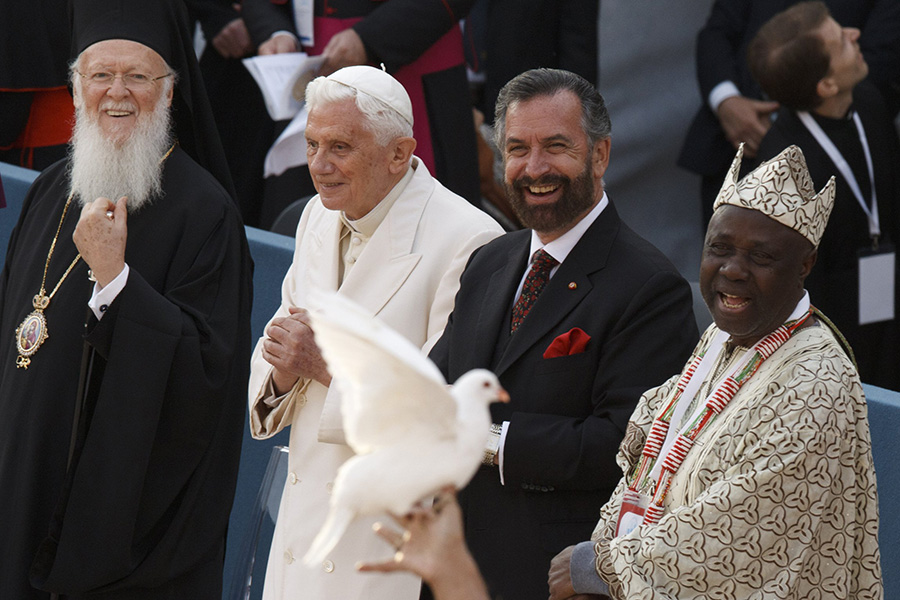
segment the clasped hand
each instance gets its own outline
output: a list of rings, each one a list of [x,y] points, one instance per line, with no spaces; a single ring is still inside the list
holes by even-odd
[[[127,236],[127,198],[123,196],[115,204],[108,198],[101,197],[83,206],[80,217],[73,234],[73,241],[102,289],[123,271],[125,263],[125,251]]]
[[[741,142],[745,143],[744,153],[746,157],[751,158],[755,157],[761,142],[771,125],[771,114],[779,108],[778,102],[761,101],[739,96],[733,96],[723,100],[718,109],[718,118],[728,139],[736,149]]]
[[[276,393],[280,395],[286,393],[300,378],[316,380],[326,386],[330,385],[331,379],[327,366],[315,342],[308,311],[302,308],[290,307],[288,316],[274,318],[265,332],[267,337],[262,343],[262,357],[274,367],[273,382]]]

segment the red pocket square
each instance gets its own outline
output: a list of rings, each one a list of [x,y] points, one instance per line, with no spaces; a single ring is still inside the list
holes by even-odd
[[[554,339],[543,354],[543,358],[547,359],[557,357],[568,356],[584,352],[591,337],[580,328],[576,327]]]

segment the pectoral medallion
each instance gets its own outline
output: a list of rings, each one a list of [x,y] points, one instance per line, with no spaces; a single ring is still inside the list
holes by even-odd
[[[15,332],[16,346],[19,354],[16,360],[17,368],[27,369],[31,362],[31,357],[48,338],[47,323],[44,312],[61,285],[81,258],[81,253],[77,254],[53,289],[48,296],[45,286],[48,268],[58,239],[63,222],[74,195],[70,194],[64,207],[60,221],[50,247],[43,271],[43,275],[39,292],[33,298],[33,306],[35,310],[27,315]]]
[[[26,316],[15,332],[17,349],[19,354],[16,360],[17,368],[23,368],[27,369],[30,364],[32,356],[49,336],[47,328],[47,322],[42,310],[49,304],[49,298],[41,294],[34,296],[33,304],[36,309]]]

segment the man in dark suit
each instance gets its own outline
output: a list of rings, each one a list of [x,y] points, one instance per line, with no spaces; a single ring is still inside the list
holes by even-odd
[[[640,393],[677,372],[697,340],[689,286],[661,253],[622,222],[604,192],[602,178],[610,159],[610,122],[602,97],[590,83],[573,73],[538,68],[509,81],[498,97],[494,130],[504,158],[506,192],[526,229],[505,235],[475,252],[463,273],[455,307],[445,331],[430,355],[451,383],[472,367],[493,369],[511,396],[510,404],[491,408],[494,424],[483,466],[460,496],[466,520],[466,539],[494,597],[521,600],[548,598],[547,574],[553,554],[593,531],[598,507],[607,500],[619,475],[613,458]]]
[[[696,51],[697,75],[703,104],[698,111],[689,129],[677,165],[702,176],[701,198],[705,221],[709,219],[713,202],[739,144],[745,142],[744,154],[749,158],[755,157],[760,142],[771,124],[771,114],[778,109],[778,103],[763,101],[762,91],[751,75],[746,59],[747,47],[760,27],[774,15],[794,4],[798,0],[715,0],[707,24],[698,34]],[[878,86],[895,113],[900,104],[900,4],[894,0],[825,0],[826,4],[837,22],[846,27],[855,27],[861,30],[860,45],[870,69],[869,79]]]

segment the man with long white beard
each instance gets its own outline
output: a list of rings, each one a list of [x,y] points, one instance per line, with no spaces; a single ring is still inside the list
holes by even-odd
[[[108,87],[98,107],[87,108],[83,99],[86,91],[89,96],[93,89],[105,87],[90,81],[85,81],[77,71],[72,82],[73,88],[78,90],[79,103],[76,107],[76,119],[70,151],[71,175],[71,190],[75,192],[83,205],[86,199],[104,197],[116,199],[125,195],[130,210],[135,211],[154,196],[162,193],[161,181],[163,162],[159,160],[173,144],[173,139],[170,107],[175,74],[168,75],[154,84],[142,84],[149,92],[161,92],[155,106],[149,106],[150,111],[138,115],[126,135],[108,135],[100,122],[101,116],[116,121],[127,119],[138,107],[133,98],[116,98],[116,92],[130,92],[129,88],[124,86]],[[128,50],[142,50],[133,42],[123,40],[111,42]],[[128,96],[141,91],[139,87]]]
[[[230,181],[202,88],[184,6],[177,0],[139,2],[73,1],[73,63],[71,73],[77,121],[69,158],[48,168],[32,185],[10,241],[0,282],[0,521],[0,597],[21,600],[57,598],[75,599],[220,598],[225,534],[235,484],[244,417],[243,394],[248,377],[251,264],[244,232],[230,190]]]

